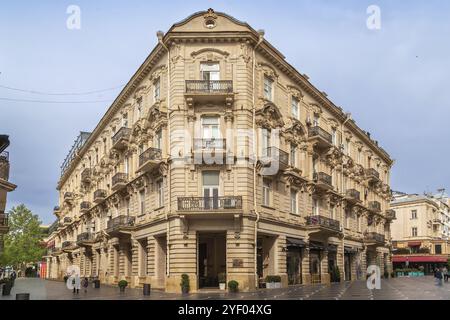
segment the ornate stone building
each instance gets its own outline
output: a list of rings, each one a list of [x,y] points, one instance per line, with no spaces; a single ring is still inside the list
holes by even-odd
[[[8,222],[8,217],[5,211],[7,197],[7,193],[15,190],[16,186],[9,181],[9,172],[10,168],[9,157],[9,153],[5,149],[10,145],[9,137],[6,135],[0,135],[0,257],[2,254],[4,245],[3,236],[9,231]]]
[[[92,133],[83,133],[66,160],[58,187],[61,204],[54,210],[59,220],[52,237],[54,242],[48,260],[49,278],[61,278],[69,264],[78,264],[83,275],[98,276],[102,282],[113,283],[125,278],[133,287],[151,283],[152,287],[179,293],[181,273],[189,274],[192,291],[218,286],[218,279],[237,280],[242,291],[263,285],[266,275],[280,275],[284,286],[291,284],[334,281],[338,266],[341,281],[365,278],[365,265],[376,263],[383,268],[391,268],[389,227],[391,222],[389,177],[392,161],[387,153],[346,114],[288,63],[280,52],[264,39],[264,33],[225,14],[210,10],[193,15],[175,25],[165,34],[158,32],[158,44],[113,103]]]

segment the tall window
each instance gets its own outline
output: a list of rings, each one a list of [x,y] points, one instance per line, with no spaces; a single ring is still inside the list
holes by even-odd
[[[318,114],[314,114],[313,121],[313,127],[318,127],[320,124],[320,118]]]
[[[158,201],[158,206],[160,207],[164,206],[164,186],[163,181],[162,179],[157,182]]]
[[[125,172],[123,173],[128,174],[129,172],[129,158],[127,157],[125,157],[124,162],[124,170]]]
[[[219,63],[213,62],[209,62],[207,63],[202,63],[200,66],[201,76],[202,80],[209,81],[216,81],[220,80],[220,67]]]
[[[220,138],[219,122],[219,118],[217,117],[202,117],[202,138],[205,139],[216,139]]]
[[[103,140],[103,154],[106,155],[107,153],[107,140],[105,137]]]
[[[292,117],[299,120],[299,100],[297,99],[298,98],[292,97],[291,106]]]
[[[263,128],[262,131],[262,155],[265,156],[269,156],[269,149],[271,145],[271,130],[269,129]]]
[[[154,101],[156,102],[160,100],[160,89],[161,91],[160,84],[160,78],[158,78],[154,83]]]
[[[294,189],[291,189],[290,195],[291,201],[290,200],[291,207],[290,209],[292,214],[298,214],[298,191]]]
[[[141,190],[139,193],[140,210],[140,214],[142,215],[145,214],[145,190]]]
[[[296,167],[297,159],[297,149],[295,144],[291,143],[290,146],[290,159],[289,157],[290,164],[292,167]]]
[[[137,100],[136,115],[136,120],[139,120],[141,118],[142,112],[142,98],[140,98]]]
[[[263,188],[262,201],[263,205],[268,206],[270,206],[271,202],[271,180],[267,179],[263,179]]]
[[[123,114],[122,119],[122,127],[128,127],[128,116],[127,114]]]
[[[204,198],[205,204],[204,202],[205,209],[214,208],[218,208],[219,185],[220,179],[219,175],[219,171],[202,171],[203,193]]]
[[[348,228],[346,229],[350,228],[350,221],[351,215],[350,211],[346,210],[345,213],[345,228]]]
[[[413,227],[412,230],[412,235],[413,237],[417,237],[418,232],[417,227]]]
[[[332,131],[331,136],[332,134],[332,143],[335,147],[337,144],[337,133],[336,129],[333,128]]]
[[[129,216],[130,214],[130,199],[128,199],[130,198],[126,199],[126,215]]]
[[[417,210],[411,210],[411,219],[417,219]]]
[[[162,150],[162,131],[161,129],[156,132],[155,141],[155,147],[158,149]]]
[[[266,76],[264,78],[264,98],[271,101],[273,100],[273,80],[270,78]]]
[[[319,214],[319,200],[316,198],[314,198],[312,202],[312,214],[316,216],[320,215]]]

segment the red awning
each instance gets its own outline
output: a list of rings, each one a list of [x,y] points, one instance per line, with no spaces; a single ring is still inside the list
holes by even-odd
[[[417,241],[413,242],[408,242],[408,246],[410,247],[414,247],[421,246],[421,242],[420,241]]]
[[[439,263],[443,262],[446,263],[447,261],[447,257],[443,256],[393,256],[393,262],[404,262],[408,261],[411,262],[430,262]]]

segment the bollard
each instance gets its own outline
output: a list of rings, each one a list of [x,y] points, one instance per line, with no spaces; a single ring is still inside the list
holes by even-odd
[[[28,293],[20,293],[16,294],[16,300],[30,300],[30,294]]]
[[[144,284],[143,287],[143,294],[146,296],[150,295],[151,287],[151,285],[149,284]]]

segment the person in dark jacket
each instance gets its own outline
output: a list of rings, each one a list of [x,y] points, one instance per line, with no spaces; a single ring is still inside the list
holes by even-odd
[[[442,271],[441,269],[436,268],[434,276],[435,277],[437,281],[437,285],[440,286],[442,286],[442,280],[443,276]]]
[[[85,276],[82,282],[82,287],[84,288],[84,292],[87,293],[87,289],[89,284],[88,278],[86,277]]]

